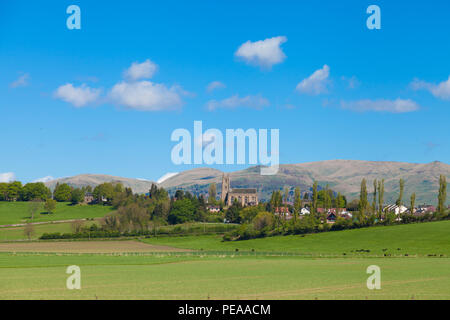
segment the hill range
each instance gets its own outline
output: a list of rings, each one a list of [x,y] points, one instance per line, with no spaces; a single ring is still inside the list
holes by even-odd
[[[257,188],[261,199],[268,200],[272,191],[286,187],[300,187],[302,192],[310,191],[314,180],[318,181],[320,187],[324,187],[328,184],[331,189],[344,195],[350,200],[359,197],[360,184],[362,179],[366,177],[369,194],[372,190],[373,179],[385,179],[385,202],[392,202],[398,197],[400,177],[405,180],[405,193],[404,202],[408,203],[410,194],[415,192],[417,196],[416,203],[436,204],[440,177],[441,173],[450,179],[450,165],[437,161],[425,164],[398,162],[391,162],[348,160],[331,160],[308,163],[280,165],[278,174],[271,176],[260,176],[260,168],[257,166],[234,172],[229,172],[232,188]],[[179,188],[196,194],[207,193],[210,183],[217,183],[219,192],[223,172],[219,170],[210,168],[197,168],[179,173],[163,181],[159,185],[172,193]],[[46,185],[53,189],[57,182],[66,183],[74,187],[79,187],[89,185],[94,186],[104,182],[121,182],[124,186],[132,188],[135,193],[146,193],[154,182],[145,180],[116,177],[104,175],[95,175],[89,174],[49,181]]]

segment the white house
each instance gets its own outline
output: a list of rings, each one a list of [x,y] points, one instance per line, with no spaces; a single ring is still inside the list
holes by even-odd
[[[310,210],[309,210],[306,208],[302,208],[300,211],[300,215],[306,215],[310,214]]]
[[[388,212],[393,212],[397,215],[405,213],[408,209],[406,206],[402,205],[401,206],[395,205],[387,205],[383,210],[383,211]]]

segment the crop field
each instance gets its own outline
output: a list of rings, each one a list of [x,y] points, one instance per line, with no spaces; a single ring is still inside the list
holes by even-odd
[[[179,256],[163,255],[159,256],[67,255],[42,254],[38,255],[15,255],[4,253],[0,255],[0,299],[450,299],[450,258],[351,258],[319,259],[288,257]],[[66,268],[71,265],[78,265],[81,269],[81,290],[66,290]],[[378,265],[381,269],[381,290],[369,290],[366,286],[367,275],[366,270],[369,265]]]
[[[73,206],[68,203],[57,203],[55,212],[51,214],[47,214],[43,208],[35,215],[33,222],[45,222],[61,220],[65,220],[95,218],[103,217],[104,216],[112,211],[112,207],[97,205],[79,205]],[[30,202],[0,202],[0,225],[21,224],[31,222],[31,215],[29,211]]]
[[[34,242],[29,243],[25,242],[4,243],[0,243],[0,252],[18,252],[63,253],[107,253],[148,252],[186,252],[191,250],[185,249],[181,249],[159,245],[151,245],[140,242],[127,240],[121,241],[75,241],[71,242],[67,241],[56,241]]]

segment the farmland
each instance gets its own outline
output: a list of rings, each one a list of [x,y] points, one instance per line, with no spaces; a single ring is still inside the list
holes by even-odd
[[[154,237],[136,240],[0,242],[0,299],[450,299],[450,221],[437,222],[358,229],[300,236],[283,236],[243,241],[222,242],[220,235],[174,236]],[[66,267],[77,264],[81,269],[81,290],[67,290],[66,285]],[[381,270],[381,290],[369,290],[366,285],[367,275],[366,270],[369,265],[378,265]]]
[[[14,255],[3,253],[0,257],[0,299],[257,299],[450,299],[450,260],[446,258],[356,258],[317,259],[290,257],[177,256],[75,255]],[[82,290],[67,290],[65,286],[67,275],[65,271],[68,265],[79,265],[82,273]],[[370,265],[379,265],[382,271],[382,290],[368,290],[366,286],[366,268]]]
[[[234,251],[238,249],[242,251],[249,251],[253,250],[260,251],[291,252],[308,254],[343,255],[361,254],[370,255],[382,255],[386,254],[397,255],[441,255],[450,256],[450,221],[442,221],[427,223],[376,227],[306,235],[302,236],[282,236],[242,241],[222,242],[220,236],[181,237],[144,239],[143,241],[151,244],[164,245],[188,249],[222,251]]]

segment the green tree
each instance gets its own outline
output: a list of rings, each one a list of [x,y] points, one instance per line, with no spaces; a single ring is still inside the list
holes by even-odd
[[[438,199],[438,203],[437,212],[440,214],[445,214],[446,208],[445,208],[447,192],[447,187],[446,176],[442,175],[440,175],[439,184],[440,184],[439,188]]]
[[[208,200],[209,203],[214,205],[216,202],[217,192],[217,188],[215,183],[213,183],[209,185]]]
[[[373,197],[372,206],[373,214],[376,214],[377,210],[377,188],[378,186],[377,179],[374,179],[373,184]]]
[[[312,199],[313,197],[312,206],[312,214],[317,214],[318,195],[318,190],[317,192],[318,186],[317,180],[316,182],[315,180],[313,184]]]
[[[236,201],[226,210],[225,215],[226,220],[232,223],[240,223],[240,213],[242,209],[242,208],[241,204]]]
[[[94,196],[100,204],[101,203],[105,202],[102,200],[106,200],[107,203],[111,203],[113,200],[115,193],[115,189],[113,184],[111,183],[104,183],[95,187],[93,193]]]
[[[71,201],[72,195],[71,196],[72,190],[72,189],[69,185],[65,183],[61,184],[57,183],[57,184],[54,190],[53,195],[54,200],[58,201],[59,202],[67,202]]]
[[[7,195],[7,200],[10,201],[14,201],[18,200],[20,195],[22,192],[22,183],[18,181],[15,181],[8,184]]]
[[[47,199],[45,203],[44,208],[47,213],[51,214],[55,211],[56,207],[56,201],[52,199]]]
[[[399,196],[396,202],[396,205],[399,206],[403,205],[403,201],[404,187],[404,181],[405,180],[401,179],[399,181],[399,186],[400,190],[399,192]]]
[[[416,199],[416,195],[414,192],[411,196],[410,201],[410,213],[411,215],[414,214],[415,203]]]
[[[367,188],[366,179],[364,178],[361,183],[360,194],[359,210],[360,220],[366,215],[366,213],[368,205],[367,192]]]
[[[259,212],[253,220],[253,224],[254,228],[258,231],[260,231],[267,228],[270,229],[273,227],[274,221],[274,215],[271,213],[264,211],[263,212]]]
[[[85,193],[83,189],[76,188],[72,190],[71,197],[71,203],[74,205],[79,204],[84,202]]]
[[[36,183],[29,183],[24,186],[21,191],[21,200],[26,201],[30,201],[35,199],[39,199],[43,201],[45,201],[49,198],[51,197],[51,193],[50,189],[47,188],[44,183],[40,182]]]
[[[186,198],[184,198],[184,199],[176,201],[173,203],[168,218],[169,223],[172,224],[178,224],[196,220],[195,219],[195,208],[191,200]]]
[[[243,223],[249,223],[259,214],[257,213],[261,212],[265,210],[260,206],[249,206],[240,210],[240,221]]]
[[[297,218],[299,215],[302,208],[302,206],[301,191],[299,187],[296,187],[294,193],[294,222],[296,222]]]
[[[0,201],[7,201],[8,199],[8,183],[0,183]]]
[[[384,179],[380,180],[382,181],[378,181],[378,206],[379,206],[378,211],[380,218],[383,212],[384,198]]]

